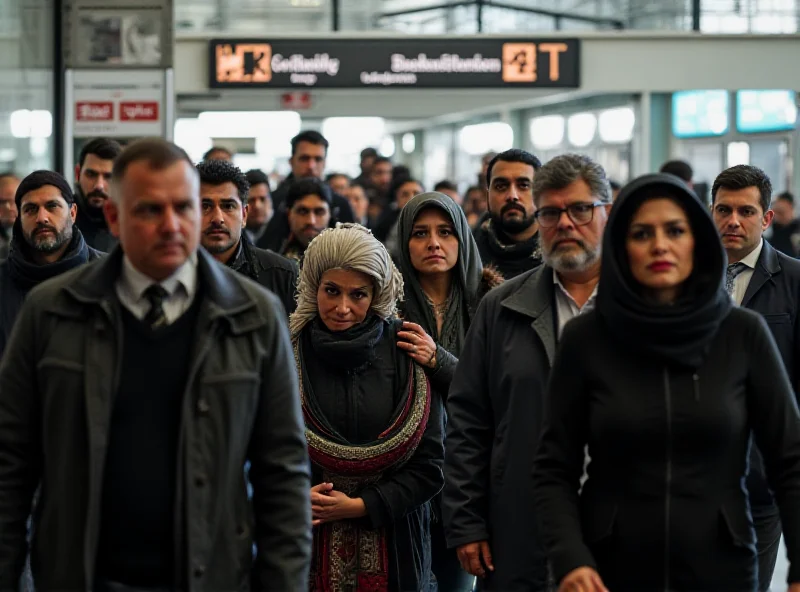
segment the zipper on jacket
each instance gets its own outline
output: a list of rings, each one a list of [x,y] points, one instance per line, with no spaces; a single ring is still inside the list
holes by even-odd
[[[699,402],[700,398],[699,377],[698,373],[694,373],[693,376],[693,386],[695,402]]]
[[[672,401],[668,370],[665,366],[664,371],[664,383],[666,418],[666,428],[667,432],[666,445],[666,463],[665,486],[665,512],[664,565],[664,588],[665,592],[669,592],[670,586],[670,523],[671,501],[672,463],[672,457],[671,453],[672,443]]]

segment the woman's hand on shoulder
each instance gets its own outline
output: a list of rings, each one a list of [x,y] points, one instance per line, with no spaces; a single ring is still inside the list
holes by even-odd
[[[557,592],[610,592],[603,583],[598,573],[593,568],[587,567],[579,567],[568,574],[563,578]]]
[[[405,351],[410,358],[421,365],[431,369],[435,368],[437,363],[436,356],[437,347],[435,342],[425,331],[421,326],[415,323],[407,322],[403,322],[403,330],[397,333],[399,340],[396,345]]]

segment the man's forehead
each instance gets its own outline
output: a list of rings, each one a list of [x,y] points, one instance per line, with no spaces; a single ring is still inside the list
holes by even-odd
[[[529,164],[521,162],[515,162],[497,161],[493,167],[492,176],[493,179],[500,177],[507,179],[525,178],[532,179],[534,175],[534,167]]]
[[[232,182],[226,182],[218,185],[200,182],[200,194],[202,198],[229,199],[239,199],[238,190]]]
[[[300,207],[313,208],[326,207],[328,206],[327,202],[320,197],[313,194],[309,194],[297,200],[292,208]]]
[[[733,205],[737,206],[744,205],[749,205],[760,206],[760,192],[756,186],[751,186],[741,189],[729,189],[721,187],[717,190],[716,202],[719,203],[721,202],[727,205]]]
[[[55,199],[66,201],[62,194],[60,189],[51,185],[43,185],[43,186],[30,191],[23,196],[21,200],[21,205],[25,205],[27,203],[35,203],[39,204],[54,200]]]
[[[83,169],[89,168],[99,172],[112,172],[114,160],[110,159],[104,159],[94,154],[87,154],[83,164]]]
[[[551,205],[560,205],[581,202],[593,202],[595,198],[592,193],[591,189],[585,181],[579,179],[562,188],[545,190],[541,194],[539,207]]]
[[[298,155],[303,154],[325,156],[325,149],[324,145],[320,144],[315,144],[308,142],[301,142],[297,144],[297,149],[296,151]]]

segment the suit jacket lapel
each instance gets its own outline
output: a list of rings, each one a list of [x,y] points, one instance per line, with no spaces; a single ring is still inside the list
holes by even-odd
[[[741,306],[746,308],[752,299],[766,283],[771,281],[773,275],[780,273],[781,269],[780,264],[778,260],[777,253],[769,243],[765,241],[760,255],[749,284],[742,301]]]

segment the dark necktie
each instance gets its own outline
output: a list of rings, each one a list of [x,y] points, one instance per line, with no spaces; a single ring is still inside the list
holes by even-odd
[[[733,264],[728,265],[726,271],[726,285],[725,283],[726,290],[732,298],[734,295],[736,277],[747,269],[747,267],[744,263],[738,262]]]
[[[164,300],[169,294],[163,287],[158,284],[153,284],[146,289],[144,294],[150,304],[150,308],[144,318],[144,322],[149,325],[152,329],[157,329],[166,325],[167,321],[163,306]]]

